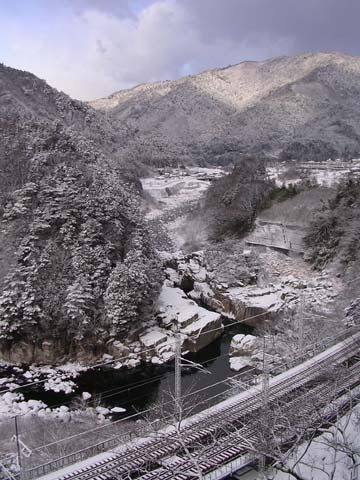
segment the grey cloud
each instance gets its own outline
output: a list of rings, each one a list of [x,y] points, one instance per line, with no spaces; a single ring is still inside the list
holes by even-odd
[[[182,0],[182,3],[191,14],[193,23],[203,37],[209,41],[215,37],[229,37],[233,42],[240,41],[248,36],[263,36],[275,40],[279,38],[292,38],[288,53],[311,50],[338,51],[353,54],[360,54],[360,38],[358,25],[360,20],[360,0],[227,0],[223,1],[215,0]]]
[[[131,5],[131,0],[69,0],[65,0],[69,8],[73,9],[75,13],[79,14],[86,10],[95,9],[99,11],[103,11],[109,13],[113,15],[117,15],[121,17],[127,17],[131,16],[132,12]]]
[[[30,70],[49,81],[53,85],[78,98],[87,99],[108,95],[114,91],[140,83],[173,78],[211,68],[224,66],[247,60],[261,60],[269,57],[306,51],[340,51],[360,56],[360,37],[358,25],[360,21],[360,0],[65,0],[51,4],[51,12],[47,0],[37,0],[49,15],[49,22],[56,24],[58,17],[62,22],[50,37],[45,39],[41,29],[28,32],[11,24],[3,24],[0,39],[7,41],[13,58],[13,65]]]
[[[108,59],[106,67],[108,75],[118,82],[120,88],[138,83],[169,78],[175,78],[183,74],[195,73],[205,69],[224,66],[247,60],[259,60],[278,55],[290,54],[305,51],[340,51],[352,54],[360,54],[360,46],[358,28],[360,17],[360,0],[173,0],[137,0],[138,7],[154,5],[153,13],[140,21],[134,17],[134,3],[126,0],[120,3],[113,0],[89,0],[85,5],[101,12],[112,15],[120,21],[126,18],[135,19],[137,30],[129,41],[138,47],[127,46],[117,40],[115,31],[105,42],[100,37],[98,43],[107,47]],[[168,22],[162,13],[161,4],[167,4],[169,9],[175,15],[174,24],[168,30]]]

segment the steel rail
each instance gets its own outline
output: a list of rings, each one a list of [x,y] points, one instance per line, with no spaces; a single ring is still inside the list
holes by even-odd
[[[70,474],[60,477],[63,480],[88,480],[98,478],[112,478],[113,473],[116,469],[117,479],[119,474],[127,476],[132,472],[139,472],[146,462],[156,464],[159,459],[177,453],[182,447],[176,439],[176,432],[167,433],[165,439],[154,438],[144,442],[141,446],[133,447],[126,452],[113,455],[107,459],[93,464]],[[336,350],[333,346],[330,352],[318,355],[317,363],[312,359],[307,361],[301,366],[295,367],[296,371],[294,376],[289,378],[289,373],[293,369],[280,375],[272,381],[269,392],[269,401],[279,398],[311,381],[321,374],[324,367],[330,363],[336,363],[347,360],[359,352],[357,343],[360,339],[360,333],[339,343]],[[261,390],[255,386],[255,391],[246,392],[245,397],[240,401],[236,401],[215,412],[211,412],[207,417],[193,422],[182,430],[190,446],[213,435],[222,427],[222,429],[231,422],[238,420],[259,408],[261,401]]]

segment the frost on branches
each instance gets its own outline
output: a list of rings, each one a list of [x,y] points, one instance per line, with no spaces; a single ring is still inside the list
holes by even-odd
[[[118,337],[124,336],[130,327],[134,327],[151,309],[151,300],[160,288],[161,275],[157,258],[153,250],[139,211],[138,197],[131,186],[125,184],[120,173],[113,164],[110,172],[108,165],[98,162],[90,168],[83,164],[73,166],[72,162],[63,162],[39,176],[41,165],[36,165],[36,158],[33,167],[36,174],[33,181],[10,195],[2,216],[2,226],[5,233],[4,240],[17,238],[17,251],[2,286],[0,297],[0,339],[11,344],[19,340],[40,342],[51,338],[62,345],[64,353],[71,353],[80,341],[84,349],[101,340],[106,340],[109,336]]]
[[[30,189],[28,184],[14,192],[7,205],[3,217],[3,224],[9,233],[20,227],[21,233],[15,261],[6,278],[0,298],[0,339],[15,341],[20,338],[42,340],[54,337],[70,350],[74,342],[81,341],[85,344],[95,338],[105,338],[110,334],[115,337],[123,335],[146,314],[151,306],[151,299],[158,287],[159,267],[144,227],[135,195],[114,172],[109,176],[105,168],[98,166],[86,175],[69,165],[60,165],[55,168],[52,174],[41,179],[37,188]],[[31,201],[26,196],[30,191],[32,196]]]
[[[140,211],[139,181],[132,172],[133,166],[123,153],[123,144],[129,129],[118,121],[114,127],[109,119],[84,103],[73,100],[52,88],[32,74],[0,65],[0,352],[16,354],[16,361],[27,361],[23,357],[35,351],[41,356],[45,349],[58,358],[79,350],[91,353],[101,349],[110,336],[120,337],[136,324],[151,306],[150,298],[155,298],[161,281],[156,259]]]

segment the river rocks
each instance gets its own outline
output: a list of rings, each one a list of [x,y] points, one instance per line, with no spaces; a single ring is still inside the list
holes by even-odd
[[[179,273],[173,268],[168,267],[168,268],[165,269],[165,273],[166,279],[168,279],[174,285],[180,285],[181,281]]]
[[[121,407],[114,407],[109,410],[113,413],[125,413],[126,411],[126,409]]]
[[[239,242],[227,241],[220,248],[213,246],[207,251],[197,251],[189,255],[175,254],[176,266],[172,261],[171,268],[168,259],[166,263],[167,267],[166,272],[167,281],[166,286],[180,288],[183,298],[195,300],[200,306],[212,311],[240,320],[248,316],[256,315],[265,311],[270,307],[281,307],[282,303],[271,291],[266,299],[264,292],[259,291],[257,296],[262,297],[257,303],[253,297],[248,303],[246,295],[252,296],[250,292],[254,292],[252,283],[256,280],[257,272],[254,256],[250,250],[245,250]],[[195,320],[189,317],[187,313],[189,323]],[[181,314],[178,320],[182,323]]]
[[[141,335],[139,339],[141,344],[143,348],[143,355],[146,360],[150,359],[153,364],[159,363],[164,363],[164,360],[161,359],[161,353],[165,353],[165,349],[160,347],[166,346],[168,341],[168,337],[166,333],[162,330],[158,329],[159,330],[151,330]],[[158,347],[160,348],[160,352],[159,353]]]
[[[197,319],[200,307],[195,302],[188,298],[184,292],[181,289],[169,286],[169,284],[165,282],[163,286],[159,297],[158,304],[159,315],[158,316],[162,325],[168,327],[177,323],[182,329]]]
[[[170,286],[170,282],[165,282],[161,291],[158,303],[158,308],[159,312],[158,317],[161,325],[165,328],[178,328],[184,338],[184,349],[195,352],[205,347],[221,335],[223,328],[220,313],[211,312],[201,307],[188,297],[181,289]]]
[[[159,344],[163,343],[167,341],[167,336],[163,331],[157,330],[153,330],[144,334],[139,337],[140,343],[147,349],[152,349],[159,345]]]
[[[204,261],[204,255],[202,251],[198,251],[186,256],[178,258],[178,263],[177,270],[180,277],[180,287],[186,292],[191,291],[195,282],[205,282],[210,280],[211,278],[210,272],[207,270],[206,265]]]
[[[192,291],[187,295],[192,299],[193,299],[201,305],[211,311],[215,311],[219,313],[223,313],[223,306],[220,300],[216,299],[215,291],[206,283],[200,283],[196,282]]]
[[[192,352],[196,352],[208,345],[221,335],[224,329],[221,319],[221,315],[201,309],[203,311],[198,314],[197,320],[193,322],[185,328],[180,331],[186,336],[186,340],[184,342],[184,348]]]
[[[230,367],[232,370],[239,371],[250,366],[254,366],[258,364],[258,357],[261,350],[259,343],[259,338],[252,335],[238,334],[233,337],[230,344],[230,348],[229,352],[230,358]]]
[[[108,348],[109,354],[113,356],[115,358],[124,358],[129,355],[130,350],[128,346],[121,342],[116,340],[112,340],[112,341],[108,343]]]
[[[252,335],[237,334],[233,337],[231,341],[229,354],[235,356],[249,355],[253,354],[257,346],[258,338]]]
[[[228,240],[223,242],[209,246],[204,252],[204,262],[211,275],[212,282],[221,289],[226,285],[225,289],[229,288],[253,284],[257,281],[258,267],[256,258],[253,252],[249,249],[244,249],[244,245],[240,241]]]
[[[159,358],[161,359],[163,363],[167,363],[175,358],[175,343],[174,339],[173,339],[170,344],[169,342],[164,344],[159,345],[156,350]]]
[[[230,369],[238,372],[239,371],[243,370],[251,366],[251,360],[247,358],[239,357],[230,357],[229,361],[230,363]]]

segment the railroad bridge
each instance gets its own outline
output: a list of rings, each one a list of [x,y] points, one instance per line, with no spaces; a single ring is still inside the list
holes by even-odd
[[[113,450],[79,464],[57,474],[45,475],[42,480],[56,479],[61,480],[127,480],[131,479],[146,480],[188,480],[200,478],[207,480],[220,480],[239,471],[244,467],[260,460],[250,447],[257,437],[257,433],[252,425],[244,423],[244,418],[261,411],[264,404],[264,385],[257,385],[183,421],[180,429],[176,426],[170,426],[148,437],[120,446]],[[322,398],[326,399],[341,395],[360,383],[360,332],[348,331],[343,340],[302,363],[287,370],[269,380],[266,389],[267,402],[277,402],[293,392],[292,406],[297,409],[304,408],[302,396],[297,393],[303,389],[315,389]],[[323,377],[324,371],[335,365],[340,365],[345,362],[351,364],[336,384],[322,383],[318,379]],[[39,478],[41,471],[25,471],[25,478]],[[47,471],[44,465],[42,474]]]

